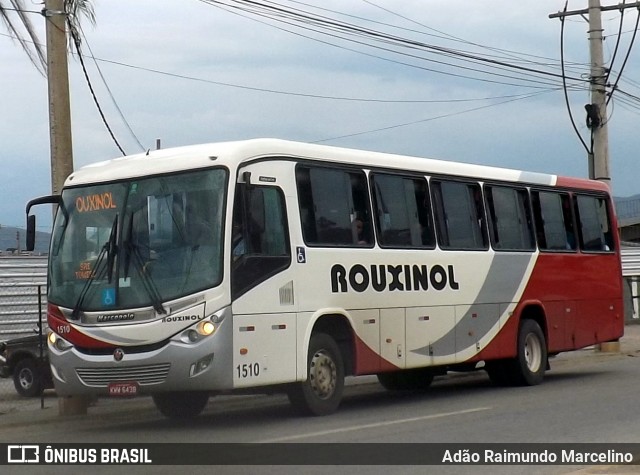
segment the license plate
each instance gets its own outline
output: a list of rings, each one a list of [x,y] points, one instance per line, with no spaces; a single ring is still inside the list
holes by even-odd
[[[109,396],[114,397],[133,397],[137,396],[139,388],[139,384],[136,382],[113,382],[108,384],[108,390]]]

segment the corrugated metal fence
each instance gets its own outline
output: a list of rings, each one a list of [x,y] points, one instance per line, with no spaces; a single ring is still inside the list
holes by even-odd
[[[46,334],[46,302],[47,260],[46,256],[39,257],[23,256],[0,256],[0,340],[7,340],[37,333],[40,318],[42,318],[43,326],[42,331]],[[17,395],[12,378],[0,379],[0,414],[16,410],[26,405],[34,405],[38,400],[27,400]],[[39,406],[44,407],[42,398]]]
[[[1,256],[0,261],[0,341],[26,335],[37,331],[40,311],[46,311],[47,256],[38,257],[24,256]],[[46,321],[44,314],[42,319]]]
[[[622,273],[624,277],[635,277],[640,278],[640,246],[638,247],[631,247],[622,249]]]
[[[621,257],[622,263],[622,274],[626,284],[625,289],[625,316],[627,320],[637,321],[640,320],[640,246],[636,247],[626,247],[622,249]]]

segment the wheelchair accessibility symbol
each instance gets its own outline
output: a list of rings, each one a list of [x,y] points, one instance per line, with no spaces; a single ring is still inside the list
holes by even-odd
[[[105,306],[111,306],[115,305],[115,289],[113,288],[107,288],[109,289],[104,289],[102,293],[102,305]]]
[[[306,263],[306,259],[305,248],[303,247],[297,247],[296,250],[296,258],[298,263]]]

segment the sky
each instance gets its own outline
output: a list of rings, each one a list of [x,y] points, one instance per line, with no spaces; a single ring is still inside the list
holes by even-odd
[[[564,9],[564,0],[341,0],[256,0],[261,4],[302,12],[374,31],[379,35],[346,35],[289,20],[285,23],[241,9],[247,2],[200,0],[94,0],[96,24],[82,20],[83,54],[89,78],[105,118],[121,148],[128,154],[156,148],[158,138],[162,147],[262,137],[270,137],[582,177],[588,176],[586,150],[571,124],[561,78],[561,21],[548,16]],[[24,227],[26,201],[51,192],[47,82],[0,23],[0,225]],[[608,111],[609,145],[613,193],[620,198],[640,193],[640,168],[637,163],[640,145],[640,44],[635,45],[626,63]],[[74,168],[122,155],[101,119],[76,56],[69,58]],[[584,105],[590,102],[587,81],[589,66],[588,24],[581,16],[571,16],[565,21],[563,48],[568,80],[568,104],[581,138],[589,144]],[[620,29],[620,11],[603,13],[605,61],[613,66],[610,82],[615,82],[632,39],[638,11],[627,9]],[[31,12],[31,19],[44,43],[44,17]],[[568,10],[586,9],[587,0],[569,0]],[[388,41],[389,35],[411,41],[400,47]],[[42,231],[50,224],[50,215],[38,219]],[[37,13],[43,5],[27,0],[26,6]]]

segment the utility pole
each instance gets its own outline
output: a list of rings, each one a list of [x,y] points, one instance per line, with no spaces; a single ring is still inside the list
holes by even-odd
[[[603,52],[603,33],[601,17],[602,11],[621,10],[628,8],[640,8],[640,2],[601,7],[600,0],[589,0],[588,9],[560,12],[549,15],[549,18],[562,18],[575,15],[584,15],[588,13],[590,58],[590,81],[591,103],[584,106],[587,112],[587,125],[591,129],[592,147],[588,155],[589,171],[589,177],[611,184],[609,159],[606,80],[607,76],[607,69],[604,65]]]
[[[589,41],[591,64],[590,74],[591,106],[587,108],[588,113],[587,122],[590,126],[592,134],[592,147],[590,161],[592,165],[590,178],[601,180],[609,184],[611,180],[610,176],[608,142],[608,132],[606,82],[607,74],[604,66],[603,49],[603,35],[600,0],[589,0]]]
[[[72,137],[71,130],[70,97],[68,71],[67,38],[67,14],[65,8],[65,0],[45,0],[45,6],[42,13],[46,20],[48,97],[49,104],[51,174],[52,194],[60,194],[66,179],[73,171]],[[68,396],[58,398],[60,415],[86,414],[90,399],[84,396]]]
[[[52,193],[57,194],[61,192],[65,180],[73,171],[73,163],[69,89],[66,23],[65,0],[45,0],[45,6],[42,13],[46,20],[48,91],[49,105],[51,176]]]

